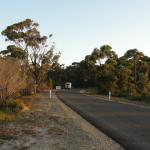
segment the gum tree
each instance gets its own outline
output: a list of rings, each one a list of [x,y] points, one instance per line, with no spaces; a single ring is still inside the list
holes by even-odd
[[[9,56],[17,58],[22,59],[22,65],[25,70],[33,77],[34,81],[34,91],[36,94],[36,88],[37,86],[40,82],[40,75],[44,73],[39,72],[41,71],[44,72],[43,68],[50,69],[48,67],[54,66],[58,61],[60,54],[56,54],[53,52],[54,48],[50,42],[49,42],[52,36],[52,34],[48,36],[50,37],[44,36],[42,36],[38,28],[39,24],[30,19],[26,19],[26,20],[14,24],[9,26],[3,31],[2,30],[2,35],[6,37],[6,41],[11,41],[9,42],[14,43],[6,48],[8,49],[1,52],[4,56]],[[42,66],[47,66],[47,68],[46,67]]]

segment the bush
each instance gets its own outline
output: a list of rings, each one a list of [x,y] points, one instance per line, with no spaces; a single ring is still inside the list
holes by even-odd
[[[23,101],[18,99],[17,100],[13,100],[13,99],[9,101],[7,105],[7,108],[6,106],[4,107],[1,106],[0,109],[0,121],[9,121],[16,120],[17,112],[18,112],[23,109],[25,104],[24,103]]]
[[[21,110],[22,108],[23,110],[24,105],[25,105],[23,101],[18,99],[19,100],[10,100],[7,104],[7,106],[3,107],[5,106],[1,107],[1,111],[7,113],[17,112]]]
[[[122,97],[128,97],[129,95],[127,91],[120,91],[117,96]]]
[[[141,96],[139,95],[135,96],[130,96],[126,97],[130,100],[137,101],[142,101]]]
[[[150,94],[149,93],[145,93],[145,92],[141,94],[141,100],[148,102],[150,102]]]
[[[19,100],[13,100],[9,102],[7,108],[8,106],[9,110],[12,110],[12,112],[15,112],[20,110],[23,109],[24,105],[23,101]]]
[[[25,84],[26,79],[24,78],[24,74],[21,68],[20,63],[18,60],[11,58],[0,58],[0,106],[7,106],[8,101],[13,97],[22,89],[26,86],[26,82]]]
[[[150,102],[150,94],[148,93],[141,93],[143,94],[133,96],[129,96],[128,99],[137,101],[141,101]]]

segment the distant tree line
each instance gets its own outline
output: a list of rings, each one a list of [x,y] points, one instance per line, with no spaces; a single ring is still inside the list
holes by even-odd
[[[104,45],[99,48],[95,48],[91,54],[86,56],[85,59],[78,63],[75,62],[71,65],[65,68],[60,66],[54,71],[50,71],[49,74],[57,85],[68,81],[72,82],[73,86],[79,88],[96,87],[98,93],[103,94],[108,94],[109,91],[111,91],[113,95],[117,96],[121,96],[133,98],[141,100],[141,99],[148,100],[150,101],[150,57],[144,55],[143,53],[136,49],[131,49],[126,52],[122,57],[118,57],[118,55],[113,51],[111,46],[107,45]]]

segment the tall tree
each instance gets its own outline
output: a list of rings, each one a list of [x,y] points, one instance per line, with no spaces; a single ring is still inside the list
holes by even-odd
[[[109,45],[104,45],[99,48],[101,49],[96,48],[94,49],[91,55],[91,58],[94,58],[92,59],[96,61],[94,62],[98,61],[98,62],[101,67],[102,63],[102,60],[112,58],[117,58],[117,56],[113,50],[112,52],[112,47]]]
[[[46,62],[50,64],[51,62],[51,66],[57,63],[60,55],[61,54],[56,54],[56,57],[55,54],[53,52],[53,46],[51,46],[51,43],[48,43],[49,39],[52,37],[52,33],[48,38],[47,36],[43,36],[41,35],[39,30],[38,29],[39,24],[30,19],[27,19],[25,20],[7,27],[3,32],[2,30],[2,36],[3,34],[6,38],[6,41],[10,41],[13,42],[14,45],[9,46],[7,49],[7,50],[1,52],[2,54],[6,56],[8,55],[20,58],[23,58],[23,65],[26,66],[26,70],[29,70],[30,74],[33,76],[34,80],[34,90],[36,94],[36,89],[37,85],[39,82],[39,77],[41,69],[41,64],[43,68],[43,66]],[[46,58],[50,60],[48,60],[46,61]]]
[[[144,55],[141,51],[140,53],[137,49],[131,49],[127,51],[124,56],[129,62],[133,63],[133,69],[134,75],[135,89],[138,90],[137,76],[138,72],[138,64],[141,63],[139,62],[143,60]]]

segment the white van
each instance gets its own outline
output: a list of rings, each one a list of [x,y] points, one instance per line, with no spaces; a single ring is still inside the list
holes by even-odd
[[[70,82],[66,82],[65,85],[65,89],[71,89],[72,85],[72,83]]]

